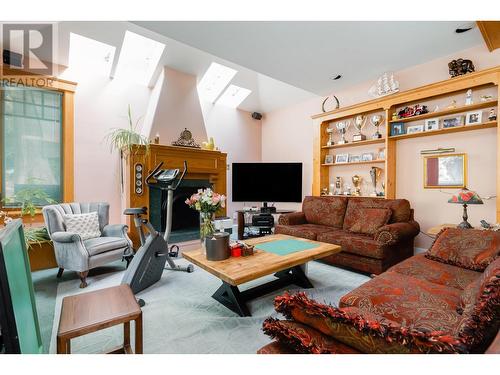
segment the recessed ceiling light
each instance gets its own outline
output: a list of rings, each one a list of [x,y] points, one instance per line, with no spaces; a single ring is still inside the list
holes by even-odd
[[[342,78],[342,74],[341,76],[340,74],[335,76],[330,77],[331,80],[337,80],[341,78]]]
[[[234,85],[230,85],[217,101],[216,104],[220,104],[228,107],[235,108],[239,106],[247,97],[251,92],[251,90]]]
[[[232,79],[236,75],[237,71],[226,66],[213,62],[212,63],[200,81],[197,86],[198,93],[201,99],[209,102],[214,103],[221,93],[227,86]]]

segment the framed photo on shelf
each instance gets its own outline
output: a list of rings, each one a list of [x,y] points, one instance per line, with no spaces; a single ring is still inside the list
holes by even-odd
[[[385,158],[385,147],[383,148],[379,148],[378,150],[377,159],[380,160],[384,160]]]
[[[411,134],[423,132],[424,130],[424,125],[415,125],[407,127],[407,134]]]
[[[350,155],[349,158],[349,162],[353,163],[360,162],[361,160],[361,156],[359,155]]]
[[[372,161],[374,157],[373,153],[363,153],[361,157],[361,161]]]
[[[344,163],[348,163],[349,161],[349,154],[337,154],[335,157],[335,163],[340,163],[338,164]]]
[[[425,120],[425,123],[424,128],[425,126],[425,131],[428,131],[439,130],[439,118],[431,118],[433,119],[429,119]]]
[[[324,163],[327,164],[333,164],[333,155],[329,154],[328,153],[325,157],[325,159]]]
[[[463,126],[464,124],[464,117],[462,116],[453,116],[455,117],[451,117],[445,118],[443,120],[443,128],[450,128],[454,127]]]
[[[405,128],[404,123],[400,122],[395,122],[397,123],[391,123],[390,134],[391,136],[395,136],[405,134]]]
[[[482,111],[475,111],[473,112],[468,112],[466,115],[466,125],[474,125],[482,123]]]

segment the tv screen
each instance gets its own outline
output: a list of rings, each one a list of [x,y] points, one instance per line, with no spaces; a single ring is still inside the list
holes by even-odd
[[[232,163],[232,200],[235,202],[302,202],[302,163]]]

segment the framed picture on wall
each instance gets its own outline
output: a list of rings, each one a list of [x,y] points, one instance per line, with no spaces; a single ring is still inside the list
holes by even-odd
[[[462,188],[466,186],[467,182],[467,156],[464,152],[459,154],[454,154],[432,155],[424,157],[424,188],[428,189],[449,188]]]
[[[425,123],[424,128],[425,126],[425,131],[428,131],[439,130],[439,118],[431,118],[433,119],[429,119],[425,120]]]
[[[401,122],[391,123],[390,135],[393,136],[395,136],[405,134],[405,128],[404,123]]]
[[[348,163],[349,161],[349,154],[337,154],[335,158],[335,163]]]
[[[445,118],[443,120],[443,128],[450,128],[464,125],[464,117],[462,116],[453,116],[455,117],[451,117]]]
[[[325,164],[332,164],[333,162],[333,155],[329,154],[328,153],[325,157]]]
[[[472,112],[468,112],[466,115],[466,125],[473,125],[480,124],[482,121],[482,111],[476,111]]]
[[[409,134],[420,133],[424,131],[424,125],[412,125],[414,126],[409,126],[407,129],[407,134]]]

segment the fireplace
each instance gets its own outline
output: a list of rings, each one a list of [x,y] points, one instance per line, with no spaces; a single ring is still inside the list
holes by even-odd
[[[181,184],[175,191],[173,196],[172,213],[172,223],[170,241],[172,244],[197,239],[199,239],[199,213],[186,205],[185,200],[200,189],[211,188],[212,184],[207,180],[200,180],[194,179],[192,180],[184,180]],[[150,189],[150,209],[150,221],[156,230],[163,233],[165,229],[166,219],[167,191],[152,187]]]
[[[226,195],[226,173],[227,163],[226,154],[219,151],[213,151],[194,148],[169,146],[152,144],[149,148],[149,152],[142,146],[135,147],[133,152],[126,158],[124,174],[125,207],[148,207],[149,220],[158,231],[164,231],[165,219],[164,209],[161,205],[166,203],[166,193],[162,193],[159,189],[149,188],[146,183],[145,178],[160,162],[164,163],[162,168],[178,168],[182,170],[184,160],[188,165],[188,171],[182,184],[174,194],[173,213],[173,221],[171,237],[171,242],[176,243],[199,238],[199,217],[197,212],[186,206],[184,200],[200,188],[212,187],[214,191]],[[129,235],[136,247],[140,244],[136,231],[131,229]],[[126,218],[129,228],[133,228],[133,222],[128,215]],[[225,215],[226,210],[222,208],[218,215]]]

